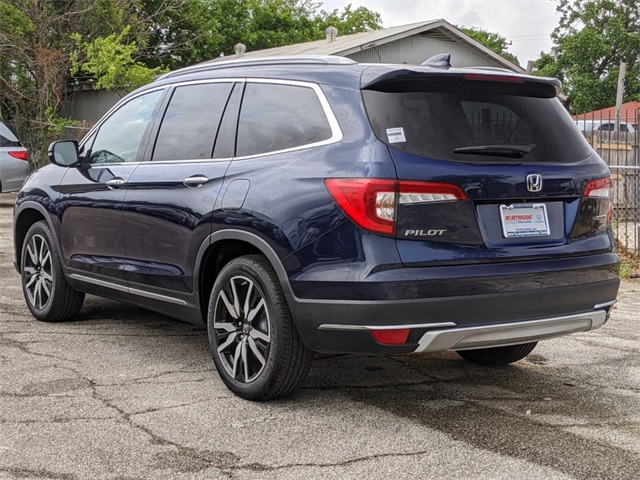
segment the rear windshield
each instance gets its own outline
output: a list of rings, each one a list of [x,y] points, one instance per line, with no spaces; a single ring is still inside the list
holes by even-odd
[[[391,147],[421,156],[465,162],[498,162],[519,163],[574,162],[585,159],[591,154],[591,149],[571,118],[556,98],[549,96],[548,91],[523,85],[503,84],[496,82],[479,82],[450,79],[447,83],[429,81],[369,87],[362,92],[364,103],[370,122],[377,137]]]

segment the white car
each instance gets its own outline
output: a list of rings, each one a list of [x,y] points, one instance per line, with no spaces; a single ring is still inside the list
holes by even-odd
[[[615,120],[576,120],[576,124],[582,132],[603,131],[615,131]],[[634,133],[635,129],[633,125],[629,123],[621,121],[620,124],[620,133]]]
[[[19,190],[24,182],[30,171],[29,158],[28,152],[22,145],[12,130],[5,124],[0,121],[0,193],[15,191]]]

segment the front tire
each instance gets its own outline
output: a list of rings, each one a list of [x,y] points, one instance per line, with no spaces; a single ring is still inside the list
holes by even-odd
[[[488,348],[471,350],[462,350],[456,352],[464,359],[473,363],[489,366],[501,366],[516,362],[526,357],[536,347],[537,342],[501,347]]]
[[[81,308],[84,300],[84,293],[78,292],[68,284],[64,275],[60,261],[60,256],[52,233],[46,221],[40,221],[33,224],[28,231],[23,243],[21,255],[21,275],[23,291],[27,305],[33,316],[39,320],[50,322],[69,320],[75,316]]]
[[[222,269],[215,282],[210,297],[207,322],[210,348],[218,372],[225,385],[238,396],[246,399],[264,401],[282,397],[292,392],[305,378],[311,365],[312,353],[306,349],[294,326],[288,306],[277,277],[270,264],[261,255],[249,255],[232,260]]]

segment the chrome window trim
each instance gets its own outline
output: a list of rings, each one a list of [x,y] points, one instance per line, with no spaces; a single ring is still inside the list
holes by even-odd
[[[157,91],[167,89],[171,85],[163,85],[145,90],[129,97],[124,97],[127,99],[121,99],[105,113],[102,117],[85,135],[79,144],[79,148],[83,147],[86,139],[88,138],[101,127],[103,123],[107,121],[112,115],[116,111],[131,101],[143,95]],[[117,165],[138,163],[140,162],[122,162],[118,163],[113,163],[109,165]]]
[[[158,161],[126,162],[103,164],[87,164],[93,167],[105,167],[123,165],[194,163],[215,162],[226,162],[238,160],[247,160],[267,156],[299,151],[305,149],[328,145],[340,142],[343,138],[343,134],[336,117],[326,97],[319,84],[311,82],[262,78],[217,78],[213,79],[205,79],[177,82],[153,88],[146,90],[127,99],[125,103],[117,102],[103,117],[83,138],[88,138],[93,133],[118,109],[130,101],[142,95],[155,91],[169,88],[174,90],[182,86],[186,86],[213,83],[255,83],[285,85],[310,88],[315,92],[331,129],[331,137],[326,140],[275,151],[231,158],[211,159],[169,160]],[[84,145],[83,141],[80,146]]]
[[[247,78],[245,83],[255,83],[285,85],[309,88],[315,91],[330,127],[332,135],[326,140],[275,151],[244,156],[234,157],[233,160],[247,160],[262,157],[298,151],[305,149],[333,144],[339,142],[343,139],[343,135],[336,117],[326,97],[319,84],[301,81],[260,78]]]

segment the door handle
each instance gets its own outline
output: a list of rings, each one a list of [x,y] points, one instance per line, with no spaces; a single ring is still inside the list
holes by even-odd
[[[183,182],[185,186],[190,187],[199,187],[207,183],[208,183],[209,179],[204,175],[195,175],[185,179]]]
[[[123,187],[126,183],[126,182],[123,178],[119,177],[115,177],[105,182],[105,183],[109,189],[117,189]]]

